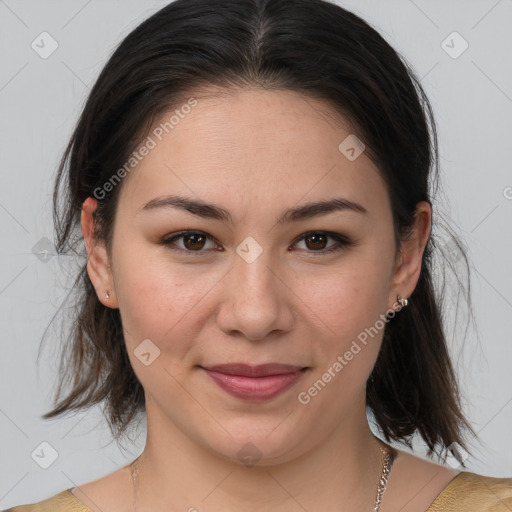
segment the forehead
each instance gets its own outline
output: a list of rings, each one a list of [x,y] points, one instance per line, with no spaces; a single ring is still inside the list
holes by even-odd
[[[363,152],[354,160],[342,151],[354,135],[347,121],[326,102],[293,91],[252,89],[211,89],[195,91],[158,118],[152,126],[143,142],[149,142],[152,148],[141,160],[123,187],[136,204],[151,199],[156,195],[180,191],[218,201],[231,195],[244,198],[258,196],[261,201],[296,203],[303,197],[309,200],[327,197],[336,191],[361,201],[367,201],[386,191],[378,170]]]

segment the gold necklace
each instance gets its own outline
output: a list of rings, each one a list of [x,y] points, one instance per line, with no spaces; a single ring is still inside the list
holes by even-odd
[[[386,488],[389,475],[394,461],[396,456],[396,452],[391,446],[386,446],[386,449],[379,447],[381,452],[383,455],[383,460],[381,476],[379,482],[375,503],[372,512],[377,512],[380,510],[382,499],[383,494]]]
[[[386,488],[391,468],[396,456],[396,452],[391,446],[386,446],[386,449],[379,447],[380,450],[383,455],[382,468],[381,474],[378,485],[374,507],[372,508],[372,512],[377,512],[380,510],[383,494]],[[137,479],[139,471],[139,467],[137,463],[140,456],[133,461],[130,465],[133,488],[133,512],[137,512],[138,488],[138,483]]]

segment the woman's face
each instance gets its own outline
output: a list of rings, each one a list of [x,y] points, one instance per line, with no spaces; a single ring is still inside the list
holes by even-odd
[[[234,461],[257,456],[274,464],[299,456],[336,432],[360,428],[365,422],[365,385],[377,357],[385,324],[385,314],[396,302],[397,294],[408,297],[415,285],[422,250],[412,250],[409,257],[397,258],[389,197],[380,174],[327,104],[294,92],[244,89],[229,93],[195,96],[196,106],[182,109],[166,130],[161,127],[175,111],[166,113],[149,132],[146,155],[122,182],[112,241],[111,275],[103,279],[90,270],[99,296],[109,307],[119,307],[131,364],[145,390],[149,429],[180,432],[188,439]],[[233,376],[206,370],[215,366],[238,363],[253,366],[276,363],[297,368],[267,370],[267,377]],[[113,289],[114,298],[103,300],[105,289]],[[238,375],[245,373],[234,367],[224,370]],[[311,206],[328,201],[330,206]]]

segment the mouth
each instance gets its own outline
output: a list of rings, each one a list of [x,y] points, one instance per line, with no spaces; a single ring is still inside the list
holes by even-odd
[[[253,366],[242,363],[234,363],[232,364],[224,364],[206,367],[200,367],[221,389],[235,397],[255,402],[268,400],[277,396],[290,388],[301,379],[304,373],[310,368],[276,363]]]

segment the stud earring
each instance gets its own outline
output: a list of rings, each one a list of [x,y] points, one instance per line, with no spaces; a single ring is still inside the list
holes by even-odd
[[[109,299],[111,295],[111,291],[108,291],[105,296],[106,296],[106,299]]]
[[[404,298],[402,298],[398,295],[397,297],[397,301],[398,303],[402,308],[407,306],[408,304],[408,299]]]

